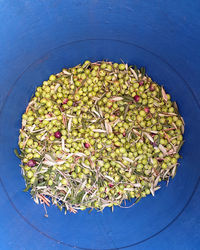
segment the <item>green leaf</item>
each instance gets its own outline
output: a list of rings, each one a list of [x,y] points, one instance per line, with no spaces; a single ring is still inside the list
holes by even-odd
[[[36,171],[39,172],[42,168],[42,161],[38,166]]]
[[[88,212],[89,213],[91,213],[93,209],[92,207]]]
[[[145,68],[143,67],[142,66],[140,70],[142,75],[143,77],[145,74]]]
[[[82,128],[85,129],[87,128],[86,123],[86,119],[83,118],[82,121]]]
[[[160,135],[158,133],[158,137],[155,141],[156,145],[159,145],[160,143]]]
[[[134,140],[138,139],[137,138],[137,135],[132,132],[131,134],[131,138]]]
[[[20,159],[24,158],[19,154],[19,153],[17,149],[18,148],[14,149],[14,152],[16,156]]]
[[[55,182],[58,182],[59,180],[60,174],[57,174],[55,178]]]
[[[36,94],[32,94],[30,99],[32,100],[35,95]]]
[[[162,88],[160,88],[164,86],[159,86],[159,90],[157,94],[157,96],[159,99],[162,98]]]
[[[132,96],[128,95],[122,95],[123,99],[123,101],[128,102],[133,102],[134,100]]]
[[[125,105],[124,118],[125,119],[128,111],[129,109],[129,105]]]
[[[82,191],[78,193],[76,198],[76,202],[79,203],[81,202],[82,198],[85,193],[85,191]]]
[[[34,183],[33,184],[32,190],[36,187],[38,183],[38,179],[35,179]]]
[[[38,182],[37,186],[45,186],[46,185],[46,181],[41,180],[43,181],[39,182]]]
[[[177,152],[179,152],[181,148],[184,143],[184,141],[181,141],[179,145],[178,146]]]
[[[60,206],[58,203],[56,204],[60,211],[62,211],[62,208],[64,207]]]
[[[139,71],[138,73],[138,69],[136,65],[134,65],[134,70],[138,76]]]
[[[38,162],[42,159],[39,158],[31,158],[34,160]]]
[[[22,191],[27,192],[31,187],[31,185],[27,185],[25,189]]]
[[[143,197],[139,197],[135,202],[136,205],[142,198]]]

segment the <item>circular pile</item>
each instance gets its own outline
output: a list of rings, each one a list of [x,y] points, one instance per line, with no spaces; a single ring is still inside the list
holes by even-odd
[[[102,210],[106,207],[113,207],[113,205],[121,205],[123,201],[127,199],[136,198],[136,202],[147,195],[152,194],[159,188],[158,183],[162,180],[168,180],[176,174],[179,151],[183,143],[184,122],[178,111],[176,103],[170,100],[170,95],[161,87],[145,74],[145,68],[138,69],[123,63],[120,64],[102,61],[93,63],[85,60],[84,64],[68,69],[63,69],[60,73],[50,76],[48,81],[44,81],[42,86],[38,87],[25,112],[22,117],[22,126],[20,130],[19,143],[22,172],[26,182],[26,191],[31,189],[31,193],[36,203],[54,204],[63,209],[76,213],[78,209],[93,208]]]

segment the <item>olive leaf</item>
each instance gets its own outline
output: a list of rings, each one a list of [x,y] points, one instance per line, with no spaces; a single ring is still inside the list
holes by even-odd
[[[137,204],[142,198],[143,197],[139,197],[139,199],[138,197],[134,203],[135,204]]]
[[[31,185],[27,185],[25,189],[22,191],[27,192],[31,187]]]
[[[161,87],[161,90],[162,96],[165,102],[167,102],[168,99],[165,91],[163,87]]]
[[[23,155],[18,152],[17,148],[13,150],[15,151],[14,152],[16,156],[20,159],[23,159]]]
[[[141,67],[140,71],[142,75],[142,78],[145,74],[145,68],[143,67]]]

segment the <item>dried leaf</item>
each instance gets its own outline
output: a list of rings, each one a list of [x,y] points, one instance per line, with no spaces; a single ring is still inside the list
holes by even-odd
[[[176,174],[177,169],[177,165],[176,167],[175,165],[172,171],[172,178],[174,178]]]
[[[76,156],[83,157],[87,157],[86,156],[85,154],[81,152],[78,152],[73,154]]]
[[[134,183],[133,186],[137,188],[141,187],[141,184],[139,183]]]
[[[60,85],[61,84],[57,83],[54,89],[54,92],[56,92],[58,88]]]
[[[158,131],[149,131],[154,134],[158,134]]]
[[[182,122],[184,126],[185,124],[183,117],[180,117],[180,118]]]
[[[175,101],[172,103],[176,113],[178,113],[178,107],[176,102]]]
[[[64,138],[61,139],[62,145],[62,150],[65,151],[65,142]]]
[[[62,71],[65,75],[69,75],[70,76],[72,74],[65,69],[62,70]]]
[[[91,168],[87,165],[82,162],[81,165],[86,168],[91,170]]]
[[[167,155],[170,155],[176,153],[174,150],[175,149],[172,149],[168,151]]]
[[[66,116],[72,118],[76,117],[77,116],[66,114]]]
[[[159,181],[160,177],[160,176],[159,174],[155,180],[154,185],[154,187],[156,187]]]
[[[112,133],[112,128],[109,122],[105,120],[105,124],[106,132],[109,133],[107,134]]]
[[[154,141],[152,137],[146,132],[145,132],[142,134],[146,135],[147,138],[153,143],[154,143]]]
[[[49,166],[53,166],[57,163],[54,163],[50,161],[45,160],[44,159],[43,164]]]
[[[91,98],[95,101],[95,105],[97,103],[100,98],[95,96]]]
[[[65,159],[67,159],[73,156],[74,154],[75,153],[71,153],[68,155],[67,156]]]
[[[104,133],[108,132],[106,130],[98,129],[93,129],[93,132]]]
[[[34,102],[35,104],[35,101],[31,101],[31,103],[30,101],[26,109],[25,113],[27,113],[30,107]]]
[[[140,136],[140,134],[137,130],[133,129],[132,130],[136,135]]]
[[[177,127],[175,123],[173,121],[172,124],[173,125],[176,130],[177,128]]]
[[[52,157],[51,155],[47,154],[45,154],[44,158],[45,156],[45,160],[52,161],[52,162],[56,162]]]
[[[115,161],[115,162],[120,164],[120,165],[126,169],[127,167],[120,161]]]
[[[125,191],[134,191],[134,188],[124,188]]]
[[[25,126],[27,122],[25,119],[22,119],[22,127],[26,127]]]
[[[113,126],[114,127],[121,121],[119,117],[118,119],[114,121]]]
[[[47,197],[42,194],[43,198],[44,197],[46,201],[50,203],[50,201]]]
[[[67,122],[65,115],[63,113],[63,123],[66,128],[66,120]]]
[[[169,173],[170,169],[167,169],[162,178],[164,179],[167,175]]]
[[[161,90],[162,96],[165,102],[167,102],[168,99],[165,91],[163,87],[161,87]]]
[[[116,96],[109,99],[111,101],[120,101],[124,99],[123,97],[118,97]]]
[[[47,133],[45,133],[41,138],[40,140],[42,141],[45,140]]]
[[[43,119],[47,121],[55,120],[58,118],[56,117],[52,117],[50,118],[49,118]]]
[[[113,182],[115,182],[113,178],[107,175],[104,176],[104,177],[112,181]]]
[[[70,118],[68,122],[68,133],[70,133],[72,124],[72,118]]]
[[[177,148],[177,152],[179,152],[181,148],[184,143],[184,141],[181,141]]]
[[[91,168],[94,169],[95,167],[95,165],[93,161],[91,160],[90,159]]]
[[[37,194],[34,199],[34,202],[37,204],[39,204],[39,200],[37,196]]]
[[[165,147],[161,144],[160,143],[158,147],[164,155],[167,155],[167,151]]]
[[[92,110],[93,114],[94,112],[99,118],[100,116],[100,115],[96,110]]]
[[[71,75],[70,83],[73,84],[74,84],[73,77],[73,75]]]
[[[135,69],[134,71],[131,67],[130,70],[134,76],[137,81],[138,79],[138,77],[135,71]]]
[[[47,198],[42,195],[39,194],[37,195],[40,200],[40,202],[43,201],[47,206],[51,206],[50,205],[47,199],[45,199]]]
[[[183,126],[182,124],[181,129],[182,134],[184,134],[184,124]]]
[[[160,189],[162,187],[158,186],[154,188],[154,191],[156,191]]]
[[[126,161],[127,161],[131,163],[133,163],[135,162],[131,159],[127,157],[121,157]]]
[[[99,106],[99,113],[101,118],[103,118],[103,114],[101,108]]]
[[[154,188],[152,184],[150,190],[150,191],[153,197],[155,195]]]
[[[164,117],[177,116],[177,114],[175,113],[162,113],[157,115],[160,115],[158,116]]]
[[[61,165],[65,163],[65,160],[54,160],[49,154],[45,154],[45,161],[44,159],[43,164],[47,165],[48,166]]]
[[[81,185],[80,189],[83,190],[85,187],[87,183],[87,179],[85,179],[85,180]]]

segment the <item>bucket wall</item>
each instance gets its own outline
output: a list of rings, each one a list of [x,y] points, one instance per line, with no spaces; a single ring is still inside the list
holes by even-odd
[[[2,0],[0,6],[0,103],[0,249],[25,249],[29,250],[42,249],[101,249],[172,250],[186,250],[199,249],[200,217],[200,190],[199,186],[200,166],[199,156],[200,152],[200,80],[200,54],[199,50],[200,40],[200,21],[199,17],[200,1],[177,1],[151,0],[147,1],[131,0],[112,0],[108,1],[88,0],[70,0],[62,1],[54,0],[16,1]],[[171,94],[173,100],[177,101],[181,114],[185,121],[185,143],[181,151],[182,158],[175,178],[169,182],[168,187],[164,184],[154,197],[149,196],[128,210],[116,207],[113,213],[109,209],[105,209],[103,213],[83,211],[75,215],[71,214],[64,215],[55,207],[48,208],[49,217],[45,219],[43,206],[35,204],[28,193],[23,192],[25,184],[20,172],[19,161],[12,152],[17,146],[18,134],[21,124],[21,116],[37,86],[47,79],[50,74],[59,72],[64,67],[71,67],[88,59],[92,61],[107,59],[118,62],[122,60],[130,64],[135,64],[139,67],[144,66],[148,74]]]

